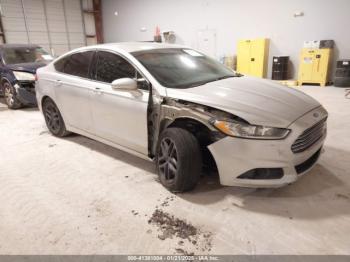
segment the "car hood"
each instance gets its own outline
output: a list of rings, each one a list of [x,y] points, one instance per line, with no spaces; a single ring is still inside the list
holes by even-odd
[[[302,92],[289,87],[284,86],[269,80],[265,80],[256,78],[243,76],[212,82],[196,87],[184,89],[177,89],[167,88],[167,96],[171,98],[179,99],[204,105],[219,109],[233,114],[248,121],[251,124],[285,128],[301,116],[313,109],[320,106],[319,102]]]
[[[20,71],[27,72],[35,74],[37,69],[46,65],[46,63],[39,62],[35,62],[33,63],[27,63],[11,64],[7,65],[8,68],[14,71]]]

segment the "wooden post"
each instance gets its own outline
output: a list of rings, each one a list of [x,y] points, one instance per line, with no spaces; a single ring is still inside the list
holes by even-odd
[[[101,4],[101,0],[93,0],[94,18],[95,22],[96,36],[97,43],[99,43],[99,44],[104,42],[103,39],[103,30],[102,17]]]

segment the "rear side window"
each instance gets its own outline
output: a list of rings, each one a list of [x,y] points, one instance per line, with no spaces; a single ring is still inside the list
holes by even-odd
[[[94,52],[95,51],[88,51],[86,52],[82,52],[73,54],[67,57],[65,57],[61,59],[54,64],[54,66],[57,71],[72,75],[81,77],[88,78],[90,65]]]
[[[123,58],[117,55],[108,52],[100,51],[98,54],[98,59],[96,71],[96,80],[108,83],[112,83],[114,80],[122,78],[136,78],[136,69],[128,62]]]

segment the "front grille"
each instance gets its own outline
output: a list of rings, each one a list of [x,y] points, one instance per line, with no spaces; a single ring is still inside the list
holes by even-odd
[[[321,151],[321,149],[318,150],[318,151],[307,160],[304,162],[296,166],[295,165],[295,169],[298,175],[306,171],[312,167],[317,161],[320,155]]]
[[[237,177],[239,179],[251,179],[255,180],[268,179],[279,179],[283,177],[284,173],[283,169],[281,168],[257,168],[248,171]]]
[[[26,90],[27,91],[31,93],[35,94],[35,83],[33,82],[24,82],[24,81],[20,83],[20,86]]]
[[[313,145],[320,139],[321,139],[326,131],[326,119],[324,119],[317,123],[313,126],[305,130],[292,145],[291,149],[293,153],[298,153],[302,152],[306,150]]]

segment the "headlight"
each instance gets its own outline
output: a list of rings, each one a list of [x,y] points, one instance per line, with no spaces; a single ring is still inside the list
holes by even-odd
[[[269,127],[263,126],[252,125],[244,123],[239,122],[229,121],[213,120],[212,123],[217,129],[226,134],[230,136],[245,138],[260,139],[283,139],[288,135],[290,131],[289,129]]]
[[[27,72],[13,71],[14,74],[17,80],[22,81],[35,81],[35,77],[34,74],[28,73]]]

